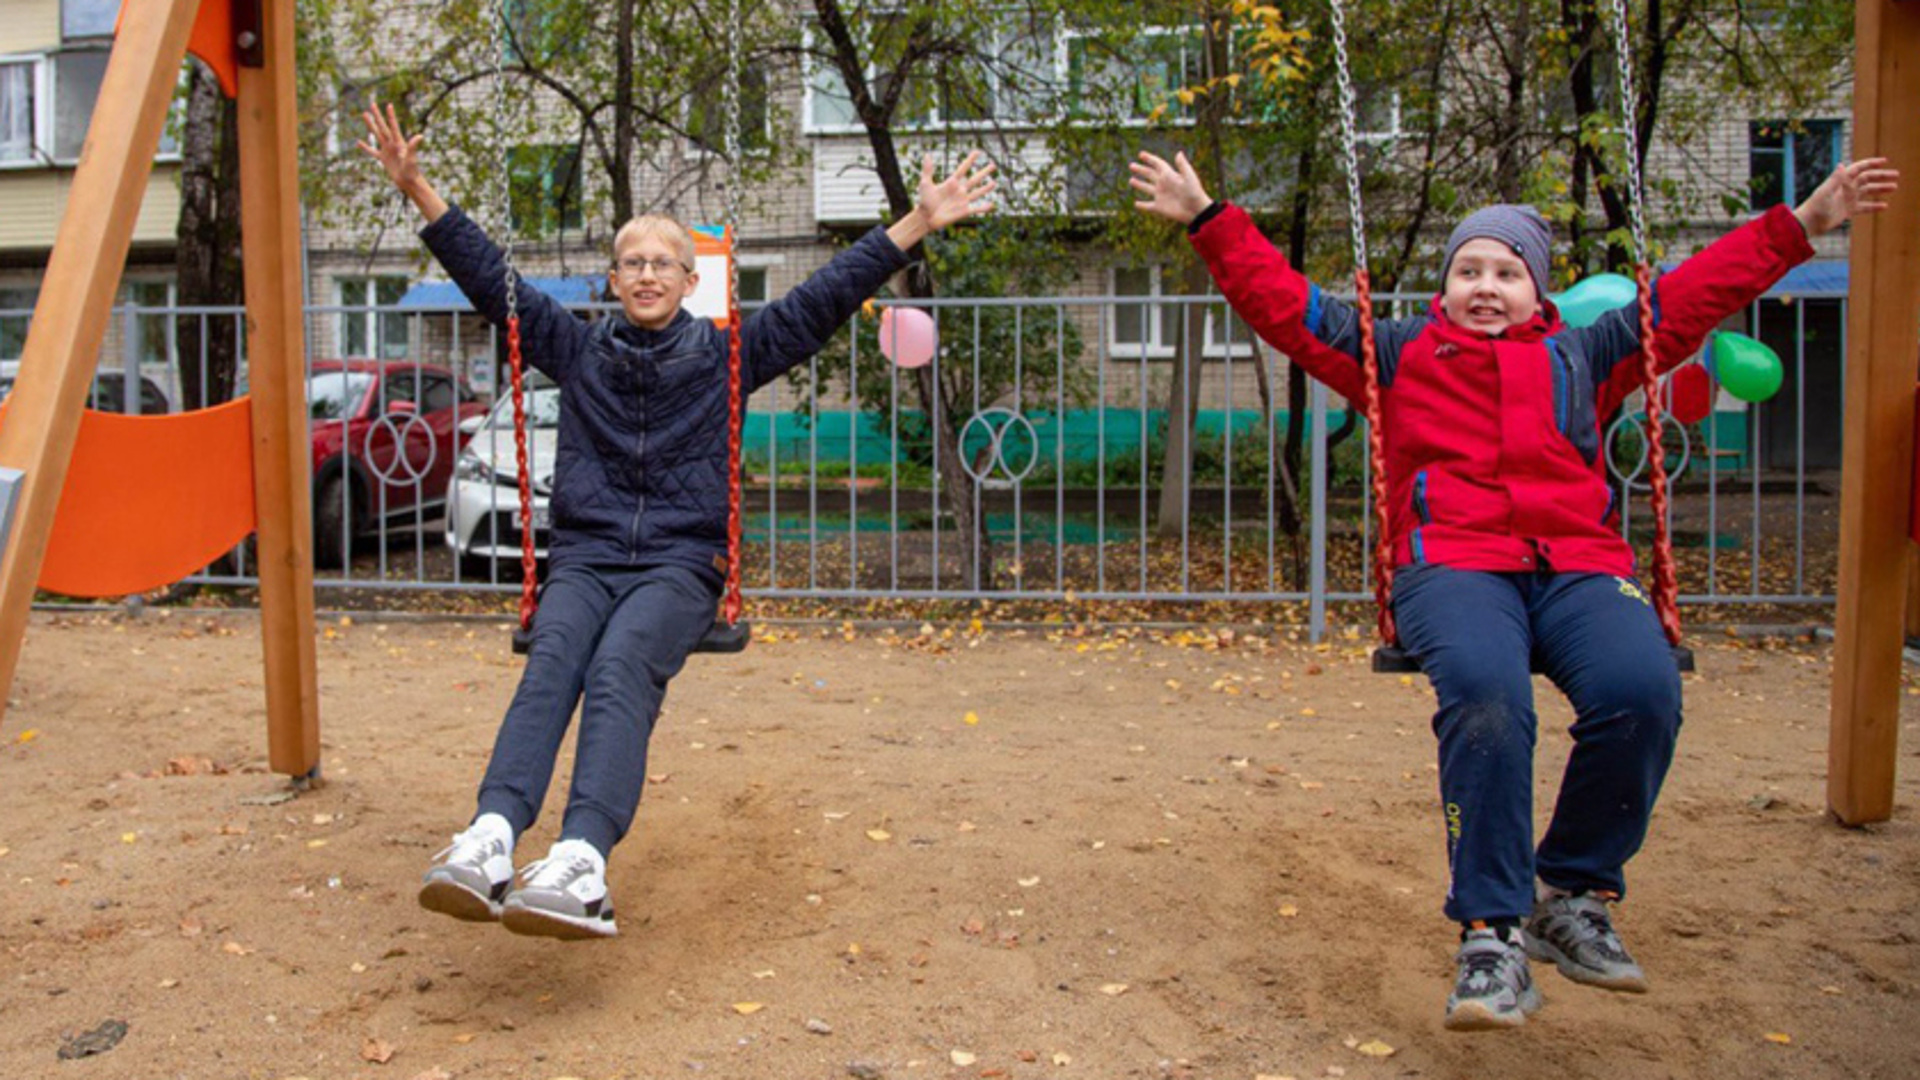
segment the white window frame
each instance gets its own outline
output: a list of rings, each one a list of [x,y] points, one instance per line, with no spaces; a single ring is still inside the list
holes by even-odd
[[[0,55],[0,66],[24,66],[29,68],[29,80],[33,106],[29,121],[30,135],[28,154],[22,159],[0,160],[0,170],[38,169],[47,167],[53,161],[47,149],[48,141],[47,137],[51,123],[49,73],[51,69],[44,54],[28,53]]]
[[[934,100],[925,116],[896,118],[895,128],[907,131],[949,131],[994,130],[1045,123],[1052,118],[1030,109],[1021,109],[1014,115],[1014,98],[997,69],[989,65],[985,73],[990,89],[992,114],[984,118],[959,120],[943,117],[940,102]],[[801,118],[803,134],[814,136],[861,134],[864,130],[856,116],[841,124],[817,123],[814,110],[819,78],[829,78],[842,90],[850,108],[851,97],[836,65],[822,63],[815,54],[817,28],[811,19],[803,26]],[[1057,85],[1064,85],[1066,52],[1064,32],[1056,25],[1049,51],[1052,77]],[[1011,22],[995,30],[995,49],[1007,48],[1015,36]],[[870,64],[862,75],[870,84],[875,74]]]
[[[742,77],[750,70],[758,70],[761,76],[764,105],[762,142],[755,146],[748,137],[747,130],[743,127],[741,135],[744,155],[751,157],[766,157],[772,154],[776,139],[775,120],[777,86],[768,60],[760,60],[742,67]],[[687,133],[683,156],[696,159],[718,151],[720,147],[711,147],[694,133],[694,95],[689,95],[682,109],[683,128]],[[705,87],[695,89],[696,96]]]
[[[1167,268],[1162,263],[1150,263],[1143,266],[1112,266],[1107,271],[1108,294],[1115,298],[1108,310],[1105,330],[1112,360],[1171,359],[1176,351],[1167,332],[1166,305],[1158,301],[1168,295],[1165,290]],[[1145,341],[1124,341],[1120,338],[1119,313],[1123,307],[1140,312]],[[1118,278],[1122,271],[1144,270],[1148,276],[1148,293],[1121,293]]]
[[[408,314],[401,312],[372,310],[383,306],[378,299],[380,282],[395,282],[399,296],[403,296],[412,282],[406,275],[392,274],[342,275],[334,279],[334,296],[339,307],[337,331],[336,352],[344,359],[400,360],[410,358],[412,346],[412,329]],[[350,348],[354,322],[362,321],[359,329],[367,346],[359,351]],[[391,341],[385,331],[388,318],[403,328],[398,341]]]
[[[1228,357],[1229,351],[1222,325],[1230,325],[1233,329],[1231,355],[1235,359],[1252,358],[1256,355],[1253,330],[1218,295],[1209,295],[1204,322],[1203,356],[1209,359],[1223,359]],[[1231,320],[1230,324],[1224,324],[1221,317],[1223,313]]]

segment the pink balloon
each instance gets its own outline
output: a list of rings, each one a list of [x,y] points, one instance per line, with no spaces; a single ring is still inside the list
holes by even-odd
[[[935,326],[931,315],[923,309],[908,307],[886,307],[881,313],[879,328],[881,352],[889,359],[902,368],[916,368],[927,365],[934,355],[936,344]]]

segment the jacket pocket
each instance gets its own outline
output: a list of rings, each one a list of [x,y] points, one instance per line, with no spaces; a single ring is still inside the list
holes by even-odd
[[[1429,497],[1429,473],[1424,469],[1416,474],[1413,489],[1412,499],[1414,513],[1422,525],[1431,525],[1432,521]]]

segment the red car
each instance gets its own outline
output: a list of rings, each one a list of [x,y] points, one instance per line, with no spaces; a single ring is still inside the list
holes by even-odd
[[[460,430],[461,421],[487,411],[449,368],[403,361],[319,360],[311,363],[307,384],[314,495],[315,563],[326,568],[344,565],[355,538],[380,531],[387,523],[415,525],[442,514],[449,480],[466,434]]]

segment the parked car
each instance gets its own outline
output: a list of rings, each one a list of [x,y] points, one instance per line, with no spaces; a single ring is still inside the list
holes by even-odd
[[[377,532],[384,524],[437,518],[445,502],[449,480],[466,434],[461,422],[484,415],[485,409],[448,368],[404,361],[320,360],[311,363],[307,384],[314,500],[315,564],[327,567],[343,565],[355,538]]]
[[[128,413],[125,372],[114,370],[98,371],[92,382],[86,407],[97,411],[119,413]],[[138,386],[139,403],[138,412],[142,415],[166,414],[172,410],[169,400],[161,386],[150,378],[141,375]],[[10,394],[17,377],[19,361],[0,362],[0,400],[4,400]]]
[[[483,419],[467,423],[473,432],[455,466],[447,513],[447,539],[468,574],[484,578],[496,573],[501,580],[518,580],[524,527],[519,502],[512,395],[504,394]],[[559,389],[543,376],[533,373],[527,384],[528,457],[532,491],[532,520],[537,558],[544,560],[550,523],[548,499],[554,463],[560,407]]]

